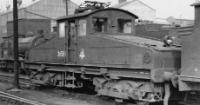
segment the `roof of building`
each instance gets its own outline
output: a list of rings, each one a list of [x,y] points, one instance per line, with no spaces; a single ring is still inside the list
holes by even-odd
[[[147,7],[155,11],[155,9],[146,4],[140,0],[129,0],[131,1],[127,1],[113,6],[115,8],[120,8],[125,6],[129,4],[137,1],[141,3]]]
[[[37,0],[39,1],[35,1],[31,3],[24,5],[23,5],[20,7],[18,7],[18,11],[21,10],[22,10],[30,6],[34,5],[42,0]],[[10,13],[14,10],[10,9],[6,11],[1,14],[2,15]]]
[[[28,7],[36,5],[40,3],[41,1],[42,3],[42,0],[38,0],[38,1],[33,2],[27,5],[21,6],[23,7],[18,8],[18,11],[21,10],[28,8]],[[1,15],[3,15],[13,12],[12,8],[11,10],[9,10],[5,12],[0,14]],[[77,4],[70,0],[69,0],[70,2],[71,3],[72,3],[76,5],[77,5]]]
[[[125,12],[131,15],[136,18],[137,18],[139,17],[134,14],[128,11],[122,9],[114,8],[107,8],[105,9],[101,9],[92,11],[88,11],[83,13],[80,13],[73,15],[66,16],[56,19],[60,21],[61,20],[70,19],[68,18],[73,18],[84,17],[98,12],[108,10],[115,10]]]

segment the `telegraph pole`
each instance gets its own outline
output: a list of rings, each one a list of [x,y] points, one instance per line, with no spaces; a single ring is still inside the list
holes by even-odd
[[[14,31],[13,36],[13,45],[14,59],[14,81],[13,85],[14,83],[14,88],[18,88],[16,89],[20,88],[19,85],[19,66],[18,62],[19,64],[18,60],[19,62],[18,57],[18,3],[17,1],[19,0],[13,0],[13,29],[14,29],[13,33]]]
[[[70,0],[66,0],[66,16],[68,16],[68,1]]]

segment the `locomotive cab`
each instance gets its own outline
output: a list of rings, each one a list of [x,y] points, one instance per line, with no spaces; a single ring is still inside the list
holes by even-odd
[[[113,8],[108,8],[106,9],[102,9],[78,14],[74,14],[76,15],[71,17],[69,16],[64,18],[58,19],[59,29],[59,38],[61,39],[65,39],[67,49],[64,51],[68,56],[65,61],[68,63],[89,64],[102,65],[111,64],[115,64],[113,65],[119,64],[123,65],[124,63],[118,59],[114,59],[119,57],[117,56],[119,55],[113,56],[108,57],[110,56],[105,57],[105,55],[112,54],[111,50],[115,51],[114,50],[113,46],[118,46],[117,44],[113,45],[108,43],[114,43],[114,42],[107,39],[104,37],[111,36],[134,36],[135,32],[135,20],[137,16],[124,10]],[[105,51],[106,46],[112,49],[107,51],[106,53]],[[112,61],[110,60],[108,59],[112,59]],[[99,48],[99,50],[96,49]]]
[[[135,33],[134,23],[137,16],[127,11],[114,8],[108,8],[106,9],[95,10],[91,12],[87,12],[73,15],[74,16],[63,17],[65,18],[58,19],[59,29],[59,35],[60,37],[64,37],[64,34],[70,34],[69,32],[72,32],[73,30],[72,31],[73,27],[75,30],[74,31],[77,31],[77,37],[89,35],[97,33],[106,34],[128,34],[130,35]],[[68,29],[68,33],[67,33],[64,33],[67,32]]]

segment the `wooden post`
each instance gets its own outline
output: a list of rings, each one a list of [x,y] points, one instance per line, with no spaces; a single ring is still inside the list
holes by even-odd
[[[17,4],[18,6],[17,0],[13,0],[13,29],[14,29],[13,33],[14,31],[13,36],[13,45],[14,59],[14,88],[19,88],[19,66],[18,62],[19,64],[18,59],[18,9]]]
[[[68,1],[70,0],[66,0],[66,16],[68,16]]]

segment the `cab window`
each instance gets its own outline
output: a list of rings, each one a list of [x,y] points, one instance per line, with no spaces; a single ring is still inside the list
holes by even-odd
[[[127,19],[128,20],[124,19],[118,19],[118,31],[121,33],[132,33],[132,21]]]
[[[80,20],[79,21],[79,27],[78,32],[78,36],[86,36],[86,31],[87,27],[86,29],[87,24],[86,26],[86,20],[82,20],[84,19]]]
[[[59,22],[59,37],[61,38],[65,37],[65,22],[61,22],[60,24]]]
[[[93,20],[93,27],[95,32],[107,32],[108,31],[107,27],[108,29],[108,22],[107,18],[98,18],[100,17],[96,18],[97,17],[93,18],[92,22]]]

